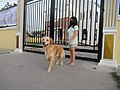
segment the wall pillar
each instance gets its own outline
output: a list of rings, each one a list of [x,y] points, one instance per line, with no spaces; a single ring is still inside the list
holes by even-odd
[[[18,52],[23,52],[22,47],[23,49],[23,27],[24,13],[24,0],[16,0],[18,1],[17,4],[18,2],[17,11],[17,26],[16,39],[16,47],[15,51]]]
[[[103,37],[103,41],[102,54],[102,58],[98,64],[100,66],[106,66],[118,68],[117,62],[115,58],[115,53],[116,47],[115,43],[116,45],[116,30],[113,30],[113,33],[112,30],[106,30],[104,29]]]
[[[116,60],[115,59],[116,41],[117,25],[117,17],[118,13],[117,15],[118,11],[117,12],[118,8],[118,1],[120,0],[105,0],[105,6],[104,19],[104,23],[103,34],[103,38],[102,53],[102,58],[98,64],[100,66],[105,66],[118,68],[118,65]]]

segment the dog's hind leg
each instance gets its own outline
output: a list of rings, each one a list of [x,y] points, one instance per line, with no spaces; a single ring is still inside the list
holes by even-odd
[[[61,67],[64,63],[63,59],[61,59],[61,65],[60,63]]]
[[[64,63],[64,58],[60,58],[61,64],[60,62],[61,67]]]
[[[60,57],[56,58],[56,65],[58,65],[59,64],[60,58],[58,58]]]
[[[60,53],[60,54],[59,58],[61,62],[61,67],[64,63],[65,55],[64,50]]]

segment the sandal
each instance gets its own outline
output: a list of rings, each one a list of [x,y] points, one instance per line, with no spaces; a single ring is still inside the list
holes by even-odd
[[[74,64],[76,63],[70,63],[67,65],[72,66],[76,65]]]

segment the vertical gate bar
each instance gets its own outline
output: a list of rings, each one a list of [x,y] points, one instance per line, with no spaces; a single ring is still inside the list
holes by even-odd
[[[25,43],[26,45],[27,34],[26,36],[27,30],[27,26],[26,28],[25,32],[26,30],[25,37]],[[27,10],[28,12],[27,8],[28,9],[26,4],[26,16],[27,14]],[[27,25],[27,16],[26,18],[26,27]]]
[[[31,29],[32,27],[32,11],[30,13],[30,10],[32,10],[32,5],[31,3],[29,6],[29,10],[30,18],[29,16],[30,20],[30,24],[29,28],[29,33],[31,33],[30,30],[33,30]],[[30,44],[32,41],[32,37],[30,37]]]
[[[34,39],[35,43],[37,43],[37,39],[36,41],[37,37],[36,38],[37,35],[37,7],[36,9],[37,4],[36,6],[37,2],[35,2],[35,38]]]
[[[72,0],[72,15],[73,17],[73,12],[74,0]]]
[[[87,0],[86,4],[87,2],[87,6],[86,19],[86,30],[88,31],[88,10],[89,4],[89,0]],[[86,39],[85,42],[85,46],[87,42],[87,41]],[[87,32],[87,33],[88,33],[89,32]]]
[[[69,0],[69,4],[68,8],[69,6],[68,11],[68,16],[70,19],[70,1],[72,0]],[[69,23],[69,18],[68,21]]]
[[[36,25],[37,29],[37,33],[36,37],[37,41],[36,43],[39,43],[39,26],[38,28],[39,21],[39,17],[41,17],[37,15],[39,15],[39,10],[40,9],[39,4],[39,0],[37,3],[36,9],[37,7],[36,13],[37,11],[36,16],[37,14],[36,18],[37,17]],[[37,8],[39,7],[39,9]]]
[[[66,18],[67,6],[67,0],[65,0],[65,12],[64,25],[64,33],[63,31],[64,35],[64,44],[65,46],[65,41],[66,29]]]
[[[77,1],[79,0],[76,0],[75,7],[75,17],[77,14]]]
[[[80,20],[81,16],[80,17],[81,13],[81,0],[79,0],[79,12],[78,21],[79,31],[80,33],[80,26],[81,28],[80,24]],[[79,44],[79,37],[80,35],[78,33],[78,46]]]
[[[25,1],[24,3],[24,15],[23,19],[24,17],[23,24],[23,44],[22,49],[24,52],[25,48],[25,39],[26,27],[26,7],[27,5]]]
[[[96,20],[98,17],[96,19],[97,11],[97,0],[96,0],[96,4],[94,5],[96,5],[95,10],[95,21],[94,26],[95,24],[94,29],[94,41],[93,50],[95,50],[95,36],[96,24]]]
[[[62,20],[61,24],[62,22],[62,28],[64,32],[64,27],[63,23],[64,25],[63,21],[64,9],[64,0],[62,0]],[[64,44],[64,43],[63,42],[63,44]]]
[[[39,12],[41,8],[39,5],[40,1],[38,1],[37,6],[38,7],[40,8],[38,9],[37,10],[38,13],[37,18],[38,16],[37,21],[38,19],[37,23],[38,35],[37,34],[38,42],[39,44],[40,42],[39,37],[40,39],[39,33],[40,35],[40,29],[39,28],[41,24],[40,23],[41,18],[40,20],[40,14],[39,13],[41,12]]]
[[[32,4],[34,5],[33,8],[34,6],[33,13],[33,29],[34,31],[32,32],[35,32],[35,17],[36,19],[35,10],[35,3]],[[34,33],[33,39],[33,43],[35,43],[35,35]]]
[[[57,4],[55,8],[55,14],[56,16],[55,16],[55,27],[56,29],[54,30],[54,32],[57,32],[57,12],[59,11],[57,10],[58,8],[57,8],[58,7],[58,0],[56,0],[56,2],[55,3]],[[57,37],[55,39],[54,41],[56,41]],[[59,40],[57,40],[58,43],[59,43]],[[57,36],[57,35],[54,35]],[[55,34],[57,34],[55,33]],[[58,37],[60,37],[58,36]]]
[[[26,27],[26,32],[25,37],[26,35],[25,39],[26,37],[25,41],[25,45],[27,43],[29,30],[29,25],[28,27],[29,23],[29,18],[28,20],[29,15],[28,13],[29,11],[29,5],[26,5],[27,9],[26,7],[26,14],[28,17],[26,17],[26,22],[27,20],[26,24],[27,22]]]
[[[30,11],[32,8],[32,3],[31,5],[30,3],[29,8],[30,20],[29,31],[31,34],[32,26],[32,10],[30,13]],[[30,44],[32,41],[32,34],[30,38]]]
[[[39,40],[38,35],[39,32],[38,27],[38,18],[39,20],[38,15],[38,5],[39,1],[37,1],[36,4],[36,43],[40,42],[39,41],[38,38]]]
[[[42,26],[42,22],[41,21],[42,21],[42,18],[41,18],[42,17],[42,14],[41,11],[43,10],[41,9],[42,7],[41,6],[42,1],[39,1],[38,6],[39,7],[39,14],[38,14],[39,15],[38,17],[39,17],[39,20],[38,20],[38,43],[41,43],[41,26]],[[41,17],[40,16],[41,16]],[[39,39],[40,38],[40,39]]]
[[[41,32],[39,31],[39,25],[42,25],[39,23],[40,17],[39,15],[41,15],[39,13],[40,6],[39,6],[40,1],[37,2],[37,7],[36,8],[37,8],[37,22],[36,23],[37,23],[37,43],[39,43],[39,32]],[[39,8],[38,7],[39,7]],[[39,25],[38,24],[39,24]]]
[[[49,34],[50,23],[50,0],[48,0],[48,32]],[[51,35],[47,35],[49,36]]]
[[[36,10],[37,10],[36,6],[37,2],[35,2],[35,42],[36,44],[36,41],[37,37],[36,39],[37,33],[37,11]]]
[[[35,4],[35,20],[34,18],[35,22],[35,26],[34,24],[35,29],[34,34],[35,32],[34,43],[36,43],[36,41],[37,37],[36,39],[37,33],[37,29],[36,25],[37,27],[36,23],[37,25],[36,21],[37,23],[36,17],[37,13],[36,15],[36,1]]]
[[[50,36],[54,41],[54,18],[55,6],[55,0],[51,0],[51,8],[50,21]]]
[[[31,14],[31,30],[33,30],[33,4],[31,4],[31,11],[32,9]],[[33,35],[31,38],[31,44],[33,41]],[[32,36],[32,33],[31,34]]]
[[[61,21],[60,17],[61,13],[61,0],[59,0],[59,20],[58,18],[59,22],[58,21],[59,25],[58,24],[59,31],[61,26],[60,25]],[[62,28],[62,30],[63,30],[63,29]],[[62,42],[61,43],[62,45]]]
[[[90,16],[90,31],[89,35],[90,33],[89,40],[89,45],[91,45],[91,33],[92,27],[92,23],[93,17],[92,19],[93,13],[92,15],[93,9],[93,0],[91,1],[91,5]]]
[[[68,16],[70,19],[70,1],[72,0],[69,0],[69,4],[68,8],[69,6],[68,11]],[[69,18],[68,20],[68,26],[69,26]],[[68,27],[67,27],[67,28],[68,28]]]
[[[39,5],[41,8],[41,12],[38,13],[41,15],[41,22],[40,20],[41,23],[39,29],[40,27],[40,34],[39,32],[40,38],[40,44],[41,42],[41,36],[44,30],[42,30],[43,22],[43,9],[42,4],[43,6],[43,1],[40,2],[42,3],[38,3],[41,5]],[[42,33],[41,34],[41,32],[42,32]]]
[[[36,6],[35,8],[36,1],[34,4],[34,12],[33,19],[34,17],[33,21],[34,19],[34,25],[33,23],[34,32],[33,30],[34,34],[34,39],[33,37],[34,42],[32,43],[35,43],[35,38],[36,32],[35,34],[36,26],[36,13],[35,15],[36,11]]]
[[[43,32],[45,32],[45,36],[46,36],[46,32],[44,27],[45,23],[45,15],[44,17],[45,9],[45,1],[47,0],[43,0],[43,11],[42,9],[43,13],[43,23],[42,21],[43,25]]]
[[[32,12],[32,29],[30,29],[34,31],[34,3],[31,5],[33,5],[32,8],[33,9]],[[32,43],[34,43],[34,36],[32,36]]]
[[[33,3],[31,9],[32,7],[31,11],[32,9],[31,14],[32,12],[31,17],[31,30],[33,30],[33,16],[34,6]],[[31,43],[33,43],[33,35],[31,38]]]
[[[58,20],[58,10],[59,12],[58,8],[58,4],[59,4],[58,0],[55,2],[57,3],[56,12],[56,28],[57,26],[56,30],[58,30],[58,43],[60,43],[59,37],[59,33],[58,22],[59,18]]]
[[[45,17],[45,32],[47,33],[47,37],[48,36],[47,23],[48,23],[47,20],[47,1],[49,0],[46,0],[46,4]]]
[[[55,11],[54,16],[55,14],[54,23],[54,35],[55,39],[54,37],[54,43],[56,43],[57,42],[58,44],[58,40],[57,27],[57,5],[56,5],[58,0],[55,2]]]
[[[47,28],[46,26],[47,32],[47,37],[48,35],[48,23],[49,25],[48,21],[49,23],[48,16],[48,12],[49,6],[48,8],[49,2],[49,0],[47,1],[47,5],[46,13],[47,17],[46,16],[47,23]]]
[[[84,14],[84,8],[85,0],[83,0],[83,11],[82,9],[83,13],[82,24],[82,31],[83,31],[84,19],[85,19]],[[81,46],[83,41],[81,38]],[[82,36],[83,38],[83,33]]]
[[[34,5],[33,8],[34,6],[33,13],[33,32],[35,32],[35,3],[32,4]],[[35,33],[33,36],[33,43],[35,43]]]
[[[87,0],[87,10],[86,21],[86,30],[88,26],[88,10],[89,4],[89,0]]]
[[[28,30],[29,36],[30,34],[31,24],[31,13],[30,12],[31,4],[29,4],[28,7],[28,20],[29,18],[28,23]],[[29,42],[31,42],[31,38],[30,40],[31,36],[30,36],[29,38]]]
[[[35,43],[39,42],[37,40],[38,29],[37,27],[38,21],[38,16],[37,18],[38,13],[37,11],[38,7],[37,6],[38,0],[35,4],[35,17],[36,15],[35,22],[36,20],[35,25]]]
[[[99,35],[98,48],[98,61],[102,60],[101,59],[102,53],[102,44],[103,30],[103,25],[104,11],[104,0],[101,0],[100,9],[100,17],[99,30]]]
[[[48,12],[49,12],[48,15],[49,15],[48,20],[50,19],[50,0],[49,0],[48,5],[48,9],[49,7]]]
[[[58,18],[59,22],[59,31],[60,29],[62,30],[64,29],[61,29],[61,17],[60,18],[61,14],[61,9],[62,11],[61,6],[61,0],[59,0],[59,20]],[[61,41],[61,43],[62,43],[62,42]]]
[[[27,31],[28,35],[30,35],[30,4],[28,4],[26,3],[26,5],[27,7],[26,8],[28,10],[26,11],[26,15],[27,17],[25,18],[27,23],[28,22],[28,25],[26,24],[26,28],[27,30],[26,31]],[[29,39],[31,36],[30,37],[28,36],[28,37],[26,41],[28,40],[30,42],[30,39]],[[29,39],[29,40],[28,39]]]

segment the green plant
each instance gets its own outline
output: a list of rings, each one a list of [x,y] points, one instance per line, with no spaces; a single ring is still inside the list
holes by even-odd
[[[117,83],[117,86],[120,90],[120,76],[116,73],[118,72],[112,72],[111,74],[113,78]]]

